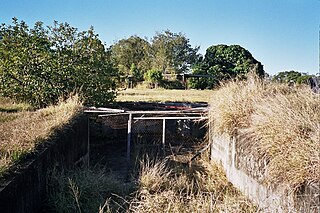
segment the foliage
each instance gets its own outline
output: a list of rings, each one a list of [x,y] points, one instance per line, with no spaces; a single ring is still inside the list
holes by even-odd
[[[163,74],[161,70],[158,70],[152,69],[150,70],[149,70],[145,73],[144,78],[146,81],[150,83],[153,87],[157,87],[161,82],[163,78]]]
[[[280,72],[274,76],[273,76],[272,80],[281,83],[297,83],[299,84],[304,83],[308,83],[307,81],[310,77],[314,77],[311,75],[309,75],[305,73],[299,73],[301,72],[290,70],[292,71],[284,71]]]
[[[79,32],[76,28],[72,27],[67,23],[59,23],[55,21],[53,26],[44,27],[42,22],[36,22],[33,28],[29,28],[25,23],[14,18],[11,25],[2,24],[0,30],[0,56],[2,60],[0,62],[0,95],[27,102],[37,107],[46,106],[57,102],[59,97],[67,97],[71,92],[76,91],[81,92],[84,103],[89,104],[102,105],[112,100],[114,96],[115,83],[113,78],[115,71],[107,60],[107,55],[103,45],[91,27],[88,31]]]
[[[144,80],[148,81],[149,79],[142,79],[142,77],[148,76],[147,72],[152,69],[155,70],[159,70],[164,74],[179,74],[184,72],[188,72],[192,64],[197,60],[199,47],[191,47],[189,39],[181,33],[173,33],[169,31],[164,31],[166,32],[156,34],[152,39],[150,43],[148,41],[137,36],[131,36],[130,38],[121,40],[112,45],[110,49],[112,61],[119,70],[120,75],[122,79],[126,78],[129,76],[133,76],[134,83]],[[134,63],[136,73],[132,71],[132,66]]]
[[[197,53],[200,47],[194,47],[196,48],[191,47],[189,39],[181,33],[173,33],[168,30],[161,33],[157,33],[152,39],[152,48],[153,54],[152,52],[153,57],[152,64],[153,68],[163,71],[164,74],[178,74],[188,72],[190,67],[197,59],[199,57]]]
[[[122,78],[126,78],[128,76],[138,74],[132,72],[132,67],[134,63],[135,69],[139,71],[139,75],[135,76],[137,81],[142,80],[143,75],[147,70],[151,69],[151,64],[149,55],[151,50],[150,51],[151,46],[148,41],[137,36],[132,36],[129,38],[120,40],[111,46],[110,50],[111,58],[115,66],[119,69],[119,73]]]
[[[205,58],[201,61],[196,64],[193,70],[193,74],[200,74],[209,75],[213,77],[211,78],[202,79],[198,82],[195,80],[191,80],[190,86],[194,88],[212,88],[220,84],[220,82],[235,78],[240,79],[245,79],[248,72],[252,70],[260,77],[264,76],[264,72],[263,67],[260,62],[253,58],[253,57],[249,51],[238,45],[214,45],[209,47],[206,51]]]

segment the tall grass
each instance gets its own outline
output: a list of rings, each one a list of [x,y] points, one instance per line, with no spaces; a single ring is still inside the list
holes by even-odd
[[[247,152],[259,159],[264,159],[268,163],[265,176],[266,183],[273,184],[283,184],[289,186],[290,189],[295,189],[303,184],[320,183],[320,95],[314,93],[308,88],[303,86],[295,87],[290,87],[284,84],[264,82],[251,76],[247,82],[237,81],[226,83],[219,89],[213,92],[213,100],[210,111],[210,120],[213,133],[221,134],[226,133],[232,136],[238,137],[240,143],[242,143]]]
[[[115,212],[123,210],[125,206],[122,202],[122,198],[119,199],[120,196],[124,196],[132,191],[134,185],[131,183],[125,183],[113,173],[106,173],[104,167],[97,166],[93,168],[85,167],[70,171],[54,172],[53,173],[50,180],[50,189],[49,197],[46,203],[46,209],[47,209],[53,212],[89,212],[87,213],[98,212],[99,208],[104,208],[107,212],[107,209],[111,209]],[[104,207],[102,205],[106,197],[111,197],[106,200]],[[114,193],[118,196],[113,196]]]
[[[138,184],[139,188],[130,202],[128,212],[215,212],[255,212],[256,208],[245,198],[228,182],[224,173],[219,167],[206,161],[199,161],[189,167],[176,166],[171,168],[167,161],[160,161],[153,163],[146,161],[142,163]]]
[[[257,212],[258,209],[254,206],[243,196],[228,182],[222,169],[216,165],[204,160],[200,160],[188,167],[184,166],[181,162],[171,162],[167,159],[163,160],[153,160],[147,159],[140,162],[140,168],[137,176],[133,176],[131,182],[126,182],[120,179],[113,173],[107,173],[101,168],[82,168],[74,171],[64,172],[56,174],[51,182],[51,186],[53,189],[48,202],[48,210],[56,212],[97,212],[101,213],[108,212],[140,212],[171,212],[175,213],[186,212]]]
[[[24,111],[18,112],[13,115],[10,115],[10,119],[5,119],[0,124],[0,178],[3,174],[3,172],[16,162],[20,160],[26,153],[32,152],[39,143],[51,136],[54,130],[61,127],[66,124],[79,112],[81,104],[79,102],[78,96],[75,95],[64,101],[60,101],[58,105],[49,107],[35,111]]]

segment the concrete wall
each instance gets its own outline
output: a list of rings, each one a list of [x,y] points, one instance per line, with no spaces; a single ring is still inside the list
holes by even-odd
[[[17,213],[36,212],[40,210],[41,203],[46,196],[48,189],[48,178],[53,168],[60,169],[73,167],[78,162],[82,160],[86,161],[88,157],[88,147],[87,143],[88,137],[88,126],[86,116],[79,116],[72,121],[70,125],[66,127],[62,130],[58,130],[51,139],[47,141],[40,147],[38,147],[36,153],[26,158],[15,173],[6,178],[6,180],[1,182],[0,189],[0,213],[13,212]]]
[[[320,189],[318,184],[304,187],[295,194],[288,192],[285,186],[269,187],[262,184],[261,182],[264,176],[266,169],[267,162],[257,159],[253,156],[251,156],[242,149],[238,140],[225,134],[226,135],[210,135],[212,143],[211,150],[211,158],[213,159],[222,165],[226,173],[228,180],[244,194],[248,196],[250,200],[257,204],[263,212],[320,212],[320,194],[319,196]]]

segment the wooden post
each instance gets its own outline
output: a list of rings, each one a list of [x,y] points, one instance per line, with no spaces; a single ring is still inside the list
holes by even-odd
[[[127,142],[127,161],[129,165],[130,162],[130,157],[131,141],[131,136],[132,132],[131,134],[132,122],[132,115],[130,112],[128,122],[128,127]]]
[[[162,137],[162,143],[163,151],[165,151],[165,135],[166,131],[165,133],[166,123],[166,119],[163,119],[163,130],[162,134],[163,132]]]

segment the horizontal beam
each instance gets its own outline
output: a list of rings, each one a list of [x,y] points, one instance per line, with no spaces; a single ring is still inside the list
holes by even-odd
[[[202,116],[204,117],[144,117],[132,118],[135,120],[197,120],[195,119],[200,120],[204,120],[209,118],[206,116]]]

